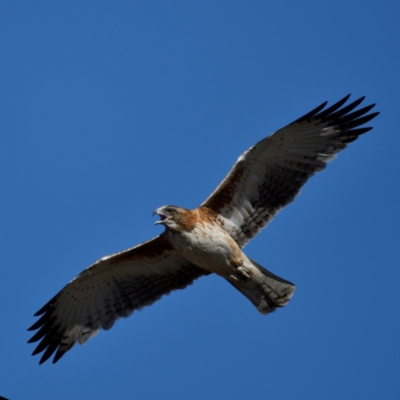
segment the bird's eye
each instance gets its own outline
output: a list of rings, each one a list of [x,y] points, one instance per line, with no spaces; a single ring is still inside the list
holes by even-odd
[[[171,215],[175,214],[175,210],[173,209],[167,209],[166,212]]]

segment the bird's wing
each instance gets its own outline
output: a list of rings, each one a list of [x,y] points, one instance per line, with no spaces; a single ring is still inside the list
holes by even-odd
[[[192,264],[178,255],[167,240],[162,235],[125,251],[108,256],[101,259],[86,269],[67,285],[39,311],[34,315],[42,317],[28,330],[40,330],[29,340],[29,344],[41,340],[32,355],[45,351],[39,363],[44,363],[57,350],[52,363],[56,362],[78,341],[81,345],[97,333],[102,328],[106,330],[110,329],[118,318],[130,316],[133,311],[152,304],[164,295],[169,293],[173,290],[182,289],[191,284],[196,279],[210,273]]]
[[[328,162],[339,152],[360,135],[372,129],[371,127],[359,127],[374,118],[379,112],[368,114],[375,104],[353,111],[365,99],[363,97],[344,107],[349,95],[324,111],[327,101],[302,117],[262,140],[241,155],[229,173],[207,200],[200,206],[208,209],[222,217],[224,226],[236,242],[242,247],[273,219],[279,210],[294,200],[300,189],[314,173],[323,170]]]

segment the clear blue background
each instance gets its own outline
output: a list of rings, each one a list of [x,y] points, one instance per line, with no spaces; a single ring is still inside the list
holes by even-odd
[[[0,75],[1,273],[0,394],[11,399],[126,399],[278,399],[400,398],[399,207],[400,2],[391,1],[144,1],[2,1],[0,7]],[[184,291],[176,292],[71,351],[57,364],[38,365],[39,357],[30,357],[35,346],[26,344],[31,334],[25,330],[35,321],[33,314],[83,268],[105,255],[130,247],[161,233],[150,213],[163,204],[177,204],[189,208],[198,206],[218,184],[242,152],[262,138],[327,100],[335,102],[350,92],[355,96],[368,95],[365,105],[376,102],[381,115],[370,123],[375,128],[350,146],[325,171],[312,179],[297,198],[246,249],[247,255],[298,286],[290,305],[265,318],[248,301],[218,276],[203,278]]]

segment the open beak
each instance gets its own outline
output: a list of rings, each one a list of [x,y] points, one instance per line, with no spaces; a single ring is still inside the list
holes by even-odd
[[[154,215],[158,215],[160,216],[160,220],[156,221],[154,225],[161,224],[166,220],[167,216],[161,213],[160,209],[157,209],[153,211],[153,217]]]

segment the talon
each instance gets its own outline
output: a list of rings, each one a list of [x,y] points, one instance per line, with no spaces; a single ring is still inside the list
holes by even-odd
[[[251,277],[251,276],[247,270],[241,266],[237,268],[238,272],[244,276],[248,279],[252,278]]]

